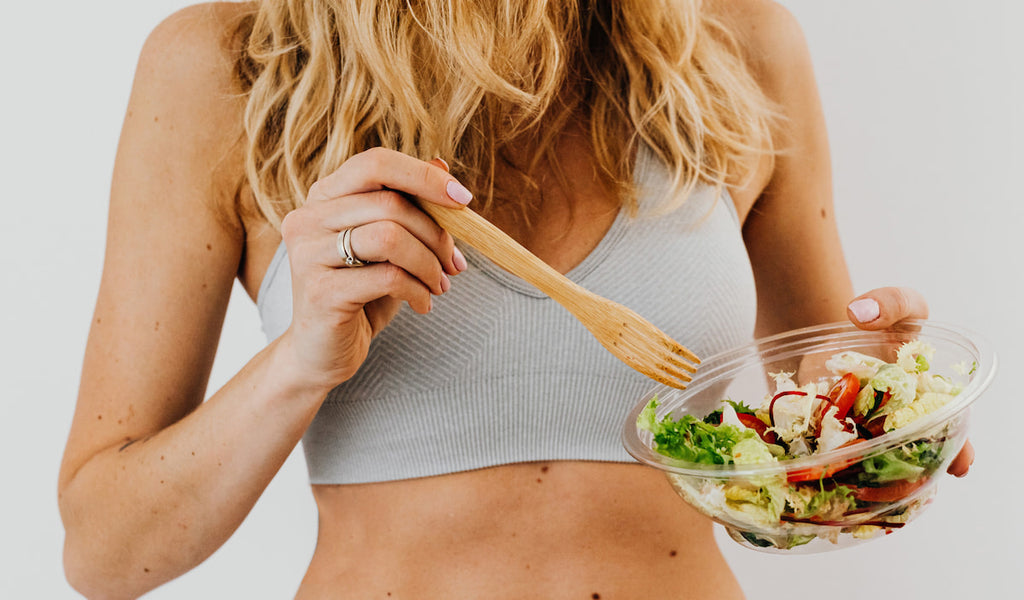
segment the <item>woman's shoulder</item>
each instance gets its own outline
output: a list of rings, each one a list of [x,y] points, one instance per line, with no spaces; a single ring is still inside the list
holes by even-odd
[[[717,18],[735,34],[741,37],[741,43],[756,45],[760,43],[771,43],[774,38],[787,37],[800,29],[795,17],[785,6],[775,0],[709,0],[703,5],[709,13]]]
[[[217,206],[235,227],[239,224],[234,198],[244,169],[241,141],[244,137],[245,96],[239,79],[237,63],[241,55],[242,41],[241,29],[255,8],[252,3],[217,2],[192,5],[169,15],[149,33],[139,56],[123,135],[130,134],[132,143],[154,153],[160,153],[168,163],[168,168],[191,173],[194,182],[202,187],[204,197],[214,199]]]
[[[253,14],[253,3],[213,2],[188,6],[173,13],[156,26],[148,36],[141,52],[136,74],[136,82],[150,83],[163,82],[187,87],[193,91],[206,90],[211,93],[228,90],[233,84],[235,65],[241,49],[240,28],[248,15]]]
[[[734,40],[750,74],[782,119],[773,125],[776,147],[789,149],[815,122],[815,117],[819,112],[813,65],[803,30],[794,15],[784,6],[772,0],[709,0],[704,5],[714,19]],[[743,220],[760,197],[783,163],[766,156],[761,158],[753,176],[733,191],[733,197]]]
[[[807,45],[802,28],[792,13],[784,5],[772,0],[711,0],[705,3],[706,8],[734,37],[754,77],[764,84],[784,77],[787,71],[795,68],[799,69],[809,65]]]

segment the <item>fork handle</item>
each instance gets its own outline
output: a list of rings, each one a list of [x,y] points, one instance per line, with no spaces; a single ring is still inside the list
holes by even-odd
[[[455,209],[424,201],[417,204],[443,228],[471,246],[502,268],[531,284],[564,306],[582,293],[582,288],[540,259],[490,222],[469,208]]]

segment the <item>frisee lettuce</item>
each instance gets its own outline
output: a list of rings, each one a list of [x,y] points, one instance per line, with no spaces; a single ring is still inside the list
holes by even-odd
[[[654,449],[659,453],[672,458],[702,464],[730,464],[734,463],[733,448],[741,441],[757,437],[754,431],[729,425],[716,425],[705,422],[691,415],[684,415],[677,420],[668,415],[659,420],[655,412],[659,404],[657,398],[653,398],[641,412],[637,419],[637,426],[653,435]]]

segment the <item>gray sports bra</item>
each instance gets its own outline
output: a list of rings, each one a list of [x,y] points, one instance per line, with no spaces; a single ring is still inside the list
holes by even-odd
[[[629,409],[655,383],[615,359],[561,306],[460,243],[470,268],[452,279],[451,291],[435,299],[430,315],[418,315],[405,306],[373,342],[365,363],[353,378],[332,390],[302,440],[312,484],[360,483],[430,476],[517,462],[549,460],[632,461],[619,442],[620,428]],[[636,218],[621,212],[599,245],[567,276],[592,291],[629,307],[703,357],[749,340],[753,334],[756,299],[753,276],[731,200],[701,188],[681,208],[664,215],[652,210],[666,194],[668,181],[666,168],[646,150],[639,152],[634,176],[641,190],[641,212]],[[290,271],[283,243],[269,267],[258,296],[258,308],[268,340],[276,338],[289,327],[292,312]]]

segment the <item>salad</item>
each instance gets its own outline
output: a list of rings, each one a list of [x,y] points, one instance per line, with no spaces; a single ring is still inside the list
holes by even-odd
[[[726,399],[719,408],[702,418],[692,415],[656,417],[657,396],[646,406],[637,419],[637,428],[651,432],[655,452],[687,462],[711,465],[778,465],[778,469],[759,469],[756,476],[729,479],[699,478],[669,472],[669,477],[678,492],[704,512],[732,524],[731,533],[756,546],[789,549],[821,537],[835,543],[841,533],[863,539],[900,528],[930,499],[928,481],[944,461],[945,429],[935,430],[894,448],[889,447],[863,455],[845,451],[839,459],[799,468],[787,468],[786,461],[851,447],[906,426],[948,404],[961,390],[960,384],[929,369],[935,350],[921,341],[903,343],[893,364],[852,350],[835,354],[824,363],[832,378],[799,385],[790,372],[770,373],[775,389],[756,407]]]

